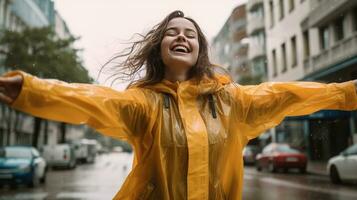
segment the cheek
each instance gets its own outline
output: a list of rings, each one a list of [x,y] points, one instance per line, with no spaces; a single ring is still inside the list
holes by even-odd
[[[194,44],[193,43],[194,49],[194,50],[193,54],[196,59],[197,59],[199,52],[199,43],[198,42]]]

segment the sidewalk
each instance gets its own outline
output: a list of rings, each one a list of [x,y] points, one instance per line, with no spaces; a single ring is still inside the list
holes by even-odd
[[[326,168],[327,168],[327,162],[315,161],[310,161],[309,159],[307,167],[307,172],[313,174],[328,176],[329,175]]]

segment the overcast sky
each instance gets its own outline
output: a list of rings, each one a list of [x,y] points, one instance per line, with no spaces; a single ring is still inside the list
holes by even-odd
[[[234,7],[247,1],[245,0],[128,0],[55,0],[55,6],[59,13],[65,20],[72,33],[76,36],[82,37],[76,46],[84,48],[83,57],[86,66],[89,70],[92,77],[97,77],[101,65],[117,52],[121,50],[125,47],[122,43],[126,42],[132,37],[134,33],[144,33],[164,18],[168,14],[172,11],[177,10],[182,10],[186,15],[196,20],[203,30],[209,40],[215,36],[224,24]],[[103,78],[98,81],[103,84]]]

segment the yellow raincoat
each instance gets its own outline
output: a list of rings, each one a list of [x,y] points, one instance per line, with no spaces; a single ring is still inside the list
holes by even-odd
[[[103,86],[84,84],[70,84],[54,80],[48,80],[40,79],[25,73],[17,71],[6,75],[21,74],[24,78],[24,83],[20,94],[12,106],[16,109],[39,117],[76,124],[87,124],[103,134],[119,139],[126,140],[133,146],[135,155],[132,170],[119,192],[115,195],[114,199],[130,199],[180,200],[184,199],[195,200],[220,200],[227,199],[232,200],[241,199],[243,184],[243,167],[242,150],[249,140],[256,137],[264,131],[277,125],[287,116],[305,115],[323,109],[353,110],[357,108],[357,99],[355,87],[353,82],[325,84],[312,82],[285,82],[265,83],[255,86],[243,86],[231,83],[229,79],[223,76],[216,76],[217,81],[206,78],[199,84],[193,80],[174,83],[165,80],[158,84],[142,88],[134,87],[123,92],[119,92]]]

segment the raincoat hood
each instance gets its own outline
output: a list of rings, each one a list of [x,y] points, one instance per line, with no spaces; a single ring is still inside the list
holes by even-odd
[[[212,94],[218,92],[218,91],[223,89],[225,85],[232,83],[232,81],[229,76],[219,74],[215,74],[213,78],[208,78],[210,77],[205,76],[199,81],[195,79],[192,79],[180,82],[179,81],[175,82],[172,82],[166,79],[164,79],[159,83],[153,85],[145,86],[145,88],[147,88],[159,93],[166,93],[171,95],[177,98],[177,94],[179,86],[180,88],[180,92],[183,92],[190,96],[195,97],[202,95]]]

